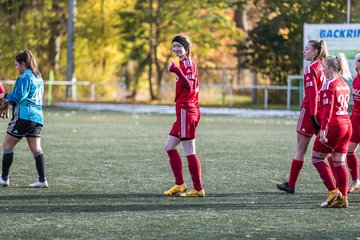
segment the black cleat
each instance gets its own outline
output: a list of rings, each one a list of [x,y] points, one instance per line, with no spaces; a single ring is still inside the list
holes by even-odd
[[[276,183],[277,188],[280,190],[284,191],[288,193],[295,193],[295,187],[290,187],[288,186],[288,182],[284,181],[285,182],[280,182]]]

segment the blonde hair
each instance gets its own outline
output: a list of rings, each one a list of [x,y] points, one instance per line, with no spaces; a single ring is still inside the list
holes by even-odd
[[[360,58],[360,50],[356,52],[355,57],[355,61],[356,61],[359,55]],[[359,69],[355,67],[356,72],[359,74],[360,74],[360,69]]]
[[[320,59],[324,59],[329,55],[326,43],[324,40],[319,40],[321,41],[315,40],[310,40],[308,41],[314,49],[318,50],[318,52],[316,56],[312,60],[314,61]]]
[[[342,53],[337,54],[339,55],[333,56],[332,55],[327,57],[324,60],[327,67],[332,69],[336,75],[340,76],[348,80],[352,78],[348,63],[346,56]]]

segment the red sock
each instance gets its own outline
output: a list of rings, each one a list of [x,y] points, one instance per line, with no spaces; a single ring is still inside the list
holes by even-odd
[[[296,183],[298,177],[300,173],[303,166],[304,161],[303,160],[299,160],[293,159],[292,162],[290,170],[290,174],[288,184],[289,187],[294,187]]]
[[[169,162],[171,166],[175,179],[175,184],[180,185],[184,183],[183,174],[182,164],[182,160],[180,155],[177,150],[178,149],[174,149],[167,151],[167,153],[169,157]]]
[[[325,164],[324,159],[316,159],[320,161],[314,162],[313,163],[314,167],[316,168],[319,173],[320,177],[328,190],[329,191],[336,189],[335,183],[334,183],[330,168]]]
[[[358,161],[358,158],[355,152],[350,153],[350,151],[347,155],[347,163],[351,176],[352,180],[355,181],[359,179]]]
[[[329,156],[328,159],[329,165],[334,178],[336,182],[336,186],[337,184],[337,178],[338,180],[337,174],[337,170],[336,172],[335,167],[331,156]]]
[[[187,156],[188,161],[188,165],[191,176],[195,190],[199,191],[203,189],[202,185],[201,172],[201,167],[199,159],[197,155],[198,154],[195,154]]]
[[[335,162],[334,162],[336,174],[338,178],[337,181],[337,185],[339,189],[343,196],[345,196],[347,195],[348,185],[348,172],[344,162],[339,163]]]

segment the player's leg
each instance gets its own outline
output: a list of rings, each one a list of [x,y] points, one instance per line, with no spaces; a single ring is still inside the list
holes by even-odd
[[[38,176],[38,181],[29,185],[29,187],[36,188],[48,187],[48,183],[45,174],[45,159],[44,154],[41,148],[41,138],[39,137],[26,137],[27,142],[28,146],[34,157],[35,161],[35,165],[37,170]]]
[[[188,166],[190,174],[192,179],[193,185],[193,189],[186,193],[181,194],[182,197],[203,197],[205,196],[205,192],[203,188],[201,172],[201,166],[200,161],[195,149],[195,139],[190,139],[188,140],[183,140],[182,143],[188,162]]]
[[[288,193],[295,193],[295,186],[298,178],[302,169],[304,162],[304,157],[311,139],[315,132],[311,121],[309,109],[302,108],[300,111],[300,115],[298,121],[296,129],[297,133],[297,139],[295,151],[294,155],[292,159],[288,181],[280,182],[276,183],[277,188]]]
[[[42,125],[36,123],[32,123],[33,126],[26,136],[26,141],[27,139],[28,146],[33,155],[35,160],[35,164],[38,174],[38,180],[34,183],[29,185],[29,187],[34,188],[39,188],[48,187],[48,183],[45,174],[45,159],[44,154],[41,147],[41,137]]]
[[[297,133],[297,140],[296,149],[293,157],[292,164],[290,170],[289,183],[289,187],[295,187],[296,182],[303,166],[304,160],[305,155],[309,144],[311,140],[311,137],[303,135],[299,133]]]
[[[170,196],[178,193],[185,192],[187,188],[185,183],[184,182],[183,172],[182,161],[181,157],[177,149],[176,149],[179,144],[180,144],[180,140],[177,136],[178,132],[178,127],[176,122],[175,122],[165,143],[165,150],[167,153],[169,158],[169,162],[175,179],[175,184],[168,190],[164,192],[164,194]]]
[[[346,160],[346,154],[349,148],[349,143],[352,133],[352,129],[351,125],[344,125],[337,126],[335,130],[338,135],[338,140],[334,149],[334,153],[332,154],[337,178],[337,184],[338,188],[342,195],[339,199],[333,202],[329,207],[338,207],[342,208],[344,207],[348,207],[348,203],[347,198],[349,178],[348,173],[345,162]]]
[[[183,146],[188,162],[188,166],[190,174],[192,179],[193,185],[193,189],[186,193],[181,194],[180,196],[185,197],[205,197],[205,192],[202,184],[201,167],[200,160],[196,152],[195,142],[196,132],[196,128],[198,124],[200,118],[200,114],[197,108],[191,109],[181,109],[181,115],[180,134],[181,142]]]
[[[358,123],[360,119],[356,117],[352,117],[352,122],[353,132],[351,137],[347,154],[347,163],[352,180],[348,190],[349,192],[353,192],[355,190],[360,190],[359,172],[358,167],[359,167],[358,158],[356,152],[357,149],[360,142],[360,128],[359,123]]]
[[[299,176],[303,166],[304,162],[304,157],[311,139],[311,137],[303,135],[299,133],[297,133],[297,142],[295,152],[291,164],[289,178],[287,182],[278,182],[276,185],[278,189],[284,191],[288,193],[294,193],[295,191],[295,187],[298,177]]]
[[[346,154],[344,153],[334,152],[332,155],[335,169],[337,177],[338,177],[337,182],[337,186],[342,195],[341,197],[332,203],[329,207],[348,207],[347,195],[349,178],[348,173],[345,162],[346,160]]]
[[[0,180],[0,185],[4,186],[8,186],[9,184],[9,173],[11,165],[12,165],[14,152],[13,150],[16,145],[21,139],[21,137],[16,137],[12,136],[7,133],[6,133],[4,137],[3,144],[3,150],[2,169],[2,176]]]
[[[325,157],[329,154],[328,153],[322,152],[313,151],[312,153],[312,157],[311,157],[313,165],[316,169],[317,170],[322,181],[326,187],[328,191],[328,194],[326,200],[319,206],[324,207],[328,207],[335,201],[341,197],[341,192],[337,189],[332,176],[331,170],[328,166],[324,161]]]
[[[356,151],[358,147],[358,143],[352,142],[350,142],[347,154],[347,158],[346,159],[349,170],[352,180],[351,184],[349,186],[348,192],[350,193],[354,191],[355,190],[359,190],[360,192],[359,170],[358,168],[359,164],[358,159],[356,152]]]
[[[327,158],[328,160],[329,166],[333,175],[335,182],[335,184],[337,184],[336,182],[338,178],[336,174],[337,170],[336,172],[334,164],[332,157],[332,154],[328,154]]]

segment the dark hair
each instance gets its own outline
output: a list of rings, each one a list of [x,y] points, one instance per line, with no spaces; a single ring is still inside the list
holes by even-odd
[[[320,41],[316,40],[312,40],[308,41],[314,49],[318,50],[318,54],[314,57],[313,61],[320,59],[324,59],[329,55],[325,41],[321,40]]]
[[[180,43],[185,49],[188,56],[190,53],[190,49],[192,45],[192,43],[189,37],[183,34],[179,34],[177,35],[173,38],[172,43],[175,42],[177,42]]]
[[[26,49],[23,52],[19,53],[15,56],[15,60],[20,64],[24,63],[27,68],[32,70],[33,73],[38,76],[41,76],[41,74],[37,67],[36,59],[35,58],[33,55],[30,50]]]

